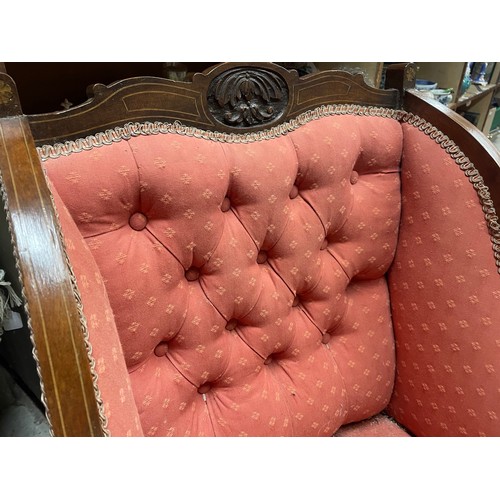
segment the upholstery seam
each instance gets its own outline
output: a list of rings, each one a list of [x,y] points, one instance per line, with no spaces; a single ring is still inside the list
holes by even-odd
[[[82,329],[82,335],[89,365],[93,388],[101,424],[101,429],[105,437],[111,436],[108,426],[108,420],[104,411],[104,404],[98,384],[98,374],[96,368],[96,362],[93,356],[93,351],[86,317],[83,310],[83,303],[77,282],[76,276],[68,254],[60,221],[59,213],[56,207],[52,189],[49,188],[49,195],[57,225],[57,231],[63,254],[70,277],[71,286],[77,307],[79,317],[79,321]],[[43,168],[42,171],[48,186],[51,186],[46,172]],[[86,243],[82,235],[82,240]]]
[[[92,149],[123,140],[127,140],[134,136],[167,133],[172,133],[221,142],[234,143],[247,143],[272,139],[286,134],[309,122],[326,116],[343,115],[373,116],[393,119],[401,123],[407,123],[425,133],[446,151],[473,184],[483,210],[489,232],[498,273],[500,274],[500,226],[496,212],[487,187],[482,177],[469,159],[451,139],[430,123],[418,116],[404,110],[397,110],[385,108],[350,104],[332,104],[321,106],[301,114],[296,118],[266,130],[258,132],[248,132],[243,134],[208,131],[193,127],[188,127],[177,121],[172,123],[160,122],[127,123],[122,127],[117,127],[82,138],[52,145],[43,145],[36,148],[42,162],[48,159]]]

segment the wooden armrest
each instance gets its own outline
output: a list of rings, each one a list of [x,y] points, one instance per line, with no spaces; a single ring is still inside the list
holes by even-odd
[[[88,354],[82,333],[81,315],[75,296],[75,290],[51,197],[26,117],[21,115],[14,83],[6,74],[0,74],[0,84],[3,89],[0,105],[0,184],[18,271],[36,359],[42,386],[43,399],[53,434],[57,436],[88,436],[103,435],[102,425],[95,396]]]

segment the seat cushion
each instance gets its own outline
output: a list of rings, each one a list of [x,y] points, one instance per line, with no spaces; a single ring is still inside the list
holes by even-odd
[[[401,125],[394,119],[378,116],[341,115],[313,119],[284,135],[274,134],[260,140],[235,140],[229,136],[212,140],[188,129],[165,132],[151,127],[132,137],[45,161],[46,171],[77,225],[102,274],[120,338],[144,435],[332,435],[341,425],[370,417],[385,408],[392,392],[395,366],[393,333],[385,275],[395,254],[400,212],[400,188],[399,169],[402,146]]]

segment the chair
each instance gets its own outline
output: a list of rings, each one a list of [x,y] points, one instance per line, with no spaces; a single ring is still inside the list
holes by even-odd
[[[130,78],[108,86],[94,85],[88,101],[64,112],[23,116],[11,77],[0,73],[0,163],[3,200],[48,419],[55,436],[500,436],[500,232],[495,207],[500,206],[499,153],[478,130],[445,106],[424,99],[411,89],[416,73],[412,64],[397,65],[388,69],[386,91],[369,87],[361,76],[333,70],[302,76],[272,63],[224,63],[194,75],[192,82],[178,82],[152,77]]]

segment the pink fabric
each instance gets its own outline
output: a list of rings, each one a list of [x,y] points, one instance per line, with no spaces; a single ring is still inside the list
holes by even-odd
[[[86,320],[89,338],[92,349],[91,355],[95,362],[95,371],[97,375],[97,387],[103,402],[103,412],[107,422],[107,429],[111,436],[142,436],[142,429],[133,396],[130,381],[124,360],[123,353],[101,274],[86,244],[54,187],[50,185],[63,231],[66,249],[76,278]]]
[[[389,408],[391,414],[414,434],[424,436],[500,436],[500,282],[493,254],[492,245],[478,197],[473,186],[451,157],[436,142],[414,127],[403,125],[405,147],[402,165],[402,189],[403,197],[401,233],[396,258],[389,277],[394,323],[397,342],[397,376],[394,393]]]
[[[394,343],[385,273],[392,262],[396,245],[400,208],[399,166],[402,146],[401,126],[394,120],[380,117],[334,116],[313,121],[282,137],[248,144],[219,143],[175,134],[142,136],[46,162],[47,172],[67,206],[102,273],[120,338],[144,435],[232,435],[332,435],[342,424],[370,417],[387,406],[394,382]]]

